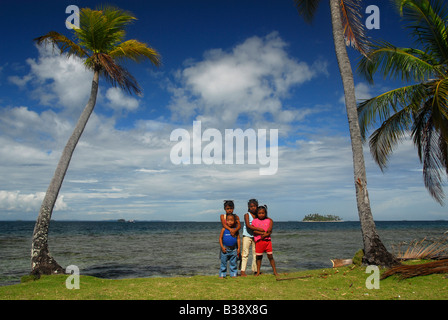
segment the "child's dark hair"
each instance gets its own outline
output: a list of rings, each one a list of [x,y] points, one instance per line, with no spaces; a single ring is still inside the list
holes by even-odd
[[[224,200],[224,209],[227,205],[228,206],[232,208],[234,208],[234,204],[233,200]]]
[[[232,213],[228,214],[226,214],[226,221],[228,217],[233,217],[236,221],[236,215]]]
[[[250,199],[248,202],[248,206],[250,206],[250,204],[255,204],[258,208],[258,200],[256,199]]]
[[[257,211],[257,215],[259,211],[260,210],[262,209],[265,210],[266,216],[267,218],[268,214],[267,205],[260,205],[262,206],[258,206]]]

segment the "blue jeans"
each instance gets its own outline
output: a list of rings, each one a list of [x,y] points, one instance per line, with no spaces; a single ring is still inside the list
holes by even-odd
[[[226,248],[226,253],[223,253],[221,249],[220,252],[220,257],[221,263],[219,275],[221,277],[226,277],[227,267],[227,262],[229,262],[230,276],[232,277],[236,277],[237,275],[237,248],[231,250],[231,249]]]

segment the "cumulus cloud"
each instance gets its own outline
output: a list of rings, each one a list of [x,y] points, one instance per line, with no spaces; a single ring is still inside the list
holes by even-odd
[[[203,60],[190,63],[185,69],[177,71],[177,80],[180,84],[173,87],[172,91],[174,99],[170,107],[174,115],[180,118],[200,116],[200,120],[217,125],[217,121],[231,126],[242,116],[246,116],[256,121],[261,121],[267,113],[277,122],[289,122],[302,119],[305,114],[303,110],[287,109],[282,105],[282,99],[288,97],[292,89],[314,78],[319,74],[325,73],[327,63],[319,61],[312,65],[307,64],[289,56],[286,50],[288,44],[283,41],[277,32],[273,32],[264,37],[254,36],[237,45],[229,51],[215,49],[205,52]]]
[[[45,195],[45,192],[40,192],[32,194],[23,194],[19,191],[10,191],[0,190],[0,209],[7,211],[24,211],[26,212],[39,210],[41,204]],[[68,209],[67,203],[64,202],[64,196],[61,196],[57,199],[54,210],[56,211]]]
[[[269,205],[275,218],[281,220],[295,220],[301,215],[316,211],[335,214],[347,219],[356,219],[356,210],[350,142],[348,136],[339,131],[334,135],[329,134],[329,122],[317,126],[311,121],[304,123],[317,109],[327,114],[330,108],[296,105],[288,108],[285,102],[296,89],[327,73],[325,62],[305,63],[288,53],[286,44],[276,32],[264,37],[252,37],[228,50],[216,49],[207,51],[201,61],[189,61],[184,68],[177,70],[177,76],[170,90],[172,97],[169,107],[175,122],[167,116],[148,119],[139,106],[141,101],[128,96],[116,88],[102,89],[98,103],[115,111],[114,116],[103,115],[104,109],[99,108],[93,113],[77,147],[65,179],[57,205],[56,219],[109,219],[114,218],[179,220],[199,218],[215,222],[222,207],[222,199],[235,198],[238,214],[245,210],[248,199],[255,197]],[[28,59],[29,73],[22,77],[10,78],[10,81],[33,93],[40,103],[55,101],[62,107],[45,110],[22,106],[0,108],[0,174],[3,189],[0,193],[0,210],[18,212],[38,211],[60,155],[77,117],[90,92],[91,75],[83,69],[82,61],[66,59],[40,47],[38,59]],[[259,176],[260,164],[224,165],[174,165],[170,160],[170,151],[176,142],[170,141],[170,134],[183,120],[191,130],[192,119],[201,120],[204,128],[238,128],[244,122],[254,128],[290,126],[303,131],[302,136],[286,131],[286,139],[278,145],[278,170],[274,176]],[[387,218],[387,210],[395,197],[401,197],[407,190],[404,186],[418,186],[424,192],[420,171],[410,175],[408,171],[420,168],[411,143],[396,151],[388,176],[379,171],[366,152],[367,171],[372,204],[384,202],[377,210]],[[139,119],[120,130],[115,127],[117,118],[122,111],[135,112]],[[369,86],[357,85],[358,97],[370,96]],[[386,184],[391,187],[386,192],[376,191]],[[421,207],[430,208],[428,197]],[[415,215],[418,206],[412,203],[412,209]]]
[[[362,102],[364,100],[369,99],[373,97],[372,92],[372,87],[367,84],[363,82],[362,82],[355,85],[355,92],[356,98],[358,102]],[[345,105],[345,97],[346,96],[342,95],[339,100],[339,102]]]
[[[109,88],[106,92],[106,97],[109,101],[109,107],[115,110],[115,111],[119,111],[123,110],[132,111],[136,110],[138,108],[139,104],[138,100],[130,96],[125,94],[121,89],[117,88]]]
[[[92,77],[92,73],[86,69],[81,59],[74,57],[69,58],[60,54],[50,46],[37,46],[39,55],[37,59],[28,58],[26,61],[31,71],[23,77],[13,76],[9,78],[10,81],[22,87],[31,86],[32,93],[32,97],[38,100],[43,105],[52,106],[56,105],[68,109],[78,109],[87,102],[90,92]]]
[[[65,113],[69,114],[73,113],[73,118],[79,117],[79,112],[86,104],[90,95],[93,73],[85,67],[82,59],[75,57],[68,58],[64,55],[60,55],[58,51],[49,46],[37,46],[39,55],[37,59],[28,58],[26,62],[30,68],[30,72],[22,77],[14,75],[8,78],[10,82],[15,84],[21,88],[31,90],[31,95],[34,99],[38,100],[40,104],[53,107],[58,106]],[[108,88],[105,92],[105,97],[100,93],[105,90],[100,84],[97,104],[105,98],[106,106],[116,111],[133,111],[137,109],[139,105],[139,100],[127,95],[120,88]]]

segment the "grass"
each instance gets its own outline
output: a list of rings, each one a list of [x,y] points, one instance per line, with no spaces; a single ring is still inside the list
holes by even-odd
[[[286,274],[281,274],[279,279],[289,279],[279,281],[270,273],[263,274],[258,277],[253,276],[221,279],[216,276],[204,276],[161,278],[142,278],[114,280],[97,278],[89,276],[80,276],[80,289],[66,289],[66,275],[43,276],[40,280],[24,282],[20,284],[0,287],[0,300],[163,300],[319,300],[443,300],[448,299],[448,280],[446,274],[436,274],[401,280],[393,276],[380,281],[378,289],[367,289],[366,280],[374,274],[366,273],[366,267],[357,267],[353,266],[297,272]]]

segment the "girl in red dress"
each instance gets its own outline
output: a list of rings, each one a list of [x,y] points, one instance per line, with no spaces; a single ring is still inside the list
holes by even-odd
[[[263,205],[258,207],[257,212],[257,218],[252,221],[252,226],[257,227],[254,230],[254,235],[256,254],[257,268],[257,272],[254,276],[258,276],[260,273],[261,264],[264,252],[266,252],[275,276],[279,276],[276,270],[275,261],[273,257],[271,237],[270,232],[272,229],[273,220],[267,217],[267,206]]]

